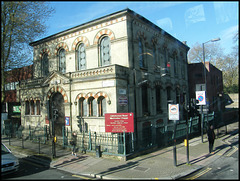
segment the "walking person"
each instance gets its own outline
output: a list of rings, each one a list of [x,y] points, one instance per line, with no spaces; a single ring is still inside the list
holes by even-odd
[[[72,155],[75,155],[75,158],[77,156],[76,152],[77,148],[76,145],[77,147],[77,136],[76,132],[73,132],[72,135],[72,141],[70,143],[73,147],[72,151]]]
[[[215,134],[214,130],[213,125],[210,125],[210,126],[207,133],[208,137],[209,145],[209,153],[211,154],[213,151],[213,147],[215,138]]]

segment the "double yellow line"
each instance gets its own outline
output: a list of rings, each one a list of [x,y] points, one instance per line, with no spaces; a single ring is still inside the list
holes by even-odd
[[[72,175],[72,177],[76,177],[86,180],[96,180],[96,178],[92,178],[80,175]]]
[[[189,177],[183,180],[193,180],[205,174],[211,170],[213,168],[208,168],[206,169],[191,177]]]
[[[227,154],[225,155],[229,157],[230,156],[238,150],[239,149],[235,146],[233,146],[233,150],[232,150]]]

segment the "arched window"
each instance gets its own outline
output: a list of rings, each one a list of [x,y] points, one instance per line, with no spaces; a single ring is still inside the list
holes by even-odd
[[[164,64],[165,72],[168,76],[171,72],[170,71],[170,62],[168,60],[168,51],[166,47],[163,48],[164,60]]]
[[[157,45],[153,44],[153,59],[154,63],[153,61],[154,66],[157,66],[157,57],[156,50],[156,46]]]
[[[49,72],[49,67],[48,54],[46,53],[44,53],[42,59],[42,75],[43,77],[48,76]]]
[[[172,55],[175,57],[173,57],[174,63],[174,75],[177,76],[179,75],[177,75],[178,73],[177,66],[178,68],[177,64],[178,66],[178,62],[177,55],[176,54]]]
[[[147,84],[143,84],[142,87],[142,109],[143,115],[149,114],[148,113],[148,88]]]
[[[138,54],[139,62],[139,67],[142,68],[146,68],[145,58],[144,55],[145,57],[144,52],[143,43],[141,38],[139,38],[138,41],[138,52],[139,56]]]
[[[86,99],[84,99],[83,97],[79,99],[79,116],[83,117],[87,116],[87,104]]]
[[[65,50],[63,49],[62,48],[59,52],[59,71],[63,73],[66,73],[66,59]]]
[[[85,46],[82,42],[78,47],[76,54],[77,52],[77,68],[78,70],[82,70],[86,69],[86,57]]]
[[[100,117],[105,115],[106,111],[106,101],[105,97],[101,96],[98,98],[98,113]]]
[[[161,108],[161,91],[160,86],[156,86],[156,112],[159,113],[162,111]]]
[[[176,103],[179,104],[180,102],[180,91],[178,87],[176,90]]]
[[[25,115],[29,115],[30,113],[30,102],[29,101],[25,101]]]
[[[95,99],[93,98],[95,97],[89,97],[88,100],[88,104],[89,116],[97,116],[97,103]]]
[[[100,62],[101,66],[103,66],[110,65],[111,63],[111,59],[110,44],[110,38],[107,36],[103,38],[102,39],[100,43]]]
[[[40,115],[40,100],[36,100],[36,115]]]
[[[30,103],[31,115],[35,115],[35,107],[34,100],[31,100]]]
[[[167,87],[166,90],[167,88],[167,101],[170,101],[171,99],[171,87]]]

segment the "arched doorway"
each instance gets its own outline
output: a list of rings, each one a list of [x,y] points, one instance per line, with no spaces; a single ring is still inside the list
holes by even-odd
[[[50,100],[50,103],[51,113],[53,113],[52,110],[56,109],[58,112],[58,116],[56,120],[54,120],[54,127],[55,135],[58,136],[62,136],[62,129],[64,125],[65,127],[65,112],[64,103],[64,99],[62,94],[58,92],[57,92],[53,94]]]

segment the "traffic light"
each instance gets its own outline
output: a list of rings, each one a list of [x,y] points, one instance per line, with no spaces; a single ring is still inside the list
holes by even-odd
[[[56,119],[58,118],[58,109],[53,109],[53,118]]]

